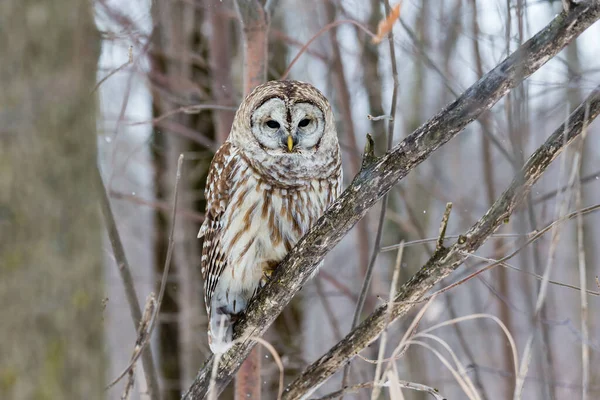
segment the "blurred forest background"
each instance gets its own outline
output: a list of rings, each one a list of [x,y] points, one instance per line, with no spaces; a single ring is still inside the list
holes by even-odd
[[[185,154],[175,225],[172,265],[151,346],[162,400],[179,399],[210,354],[206,337],[206,315],[200,271],[200,243],[196,236],[203,219],[205,178],[212,156],[228,134],[235,110],[243,97],[244,54],[239,17],[233,0],[93,0],[93,5],[77,6],[65,16],[51,15],[76,30],[51,37],[64,41],[55,50],[63,62],[97,64],[97,76],[49,77],[87,81],[86,92],[99,98],[95,121],[78,128],[97,132],[97,151],[104,180],[141,306],[150,292],[157,292],[165,266],[178,157]],[[431,255],[446,202],[454,203],[447,235],[462,234],[507,187],[514,174],[531,154],[600,81],[600,25],[595,24],[558,55],[410,174],[389,193],[373,280],[363,315],[367,315],[388,296],[398,243],[405,242],[399,282],[405,282]],[[600,300],[595,277],[600,274],[600,215],[592,213],[584,216],[579,234],[576,218],[561,224],[559,238],[548,233],[508,262],[469,280],[435,298],[419,323],[419,331],[464,316],[487,313],[500,319],[514,339],[520,360],[529,334],[538,326],[523,398],[532,399],[600,398]],[[266,5],[269,20],[267,66],[268,79],[292,78],[312,83],[329,98],[334,108],[344,159],[345,184],[357,173],[366,133],[374,135],[377,155],[386,151],[385,119],[367,118],[389,115],[394,85],[389,43],[373,44],[365,29],[374,32],[385,15],[383,0],[269,0]],[[563,7],[559,0],[404,0],[393,33],[398,75],[398,95],[393,143],[400,141],[547,24]],[[265,337],[282,357],[286,383],[349,332],[362,281],[377,240],[380,204],[330,253],[318,275],[286,309]],[[473,383],[481,399],[511,398],[515,383],[512,350],[504,330],[491,318],[473,318],[438,328],[396,362],[399,379],[436,387],[448,400],[468,397],[439,354]],[[591,125],[581,152],[578,193],[560,192],[571,174],[576,145],[562,155],[535,186],[527,201],[487,243],[441,286],[447,286],[517,249],[535,232],[558,218],[557,210],[565,197],[570,211],[600,203],[600,124]],[[137,337],[121,275],[106,231],[97,224],[72,228],[104,236],[94,260],[102,263],[95,279],[105,275],[103,325],[108,382],[127,366]],[[40,41],[46,40],[38,29],[24,30],[18,21],[3,21],[12,27],[10,43],[0,23],[0,44],[17,52],[32,47],[18,32]],[[263,350],[262,381],[263,399],[276,398],[279,369],[269,354]],[[541,279],[548,265],[554,265],[539,325],[532,319]],[[374,365],[355,357],[347,385],[373,380]],[[388,334],[389,347],[395,347],[421,307],[417,307],[409,317],[393,325]],[[96,44],[86,42],[81,35],[87,13],[100,31]],[[314,399],[341,388],[340,372],[313,395]],[[146,383],[140,362],[132,399],[144,398]],[[0,395],[17,379],[9,369],[0,370]],[[1,131],[10,125],[9,108],[0,107]],[[126,378],[109,390],[109,398],[120,398]],[[73,176],[89,189],[94,172]],[[405,399],[427,399],[429,395],[405,389]],[[27,22],[48,18],[32,8],[26,15]],[[377,358],[377,345],[360,353],[367,358]],[[367,388],[344,398],[370,398]],[[32,48],[32,76],[36,75],[36,48]],[[42,101],[61,101],[60,93],[55,93]],[[53,0],[66,6],[88,2]],[[0,150],[0,168],[9,157]],[[39,69],[57,67],[50,61]],[[220,398],[233,398],[229,389]],[[10,5],[0,7],[9,16]],[[82,239],[88,247],[95,239]]]

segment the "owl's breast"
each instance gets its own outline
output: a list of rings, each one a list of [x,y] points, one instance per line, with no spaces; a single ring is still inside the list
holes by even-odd
[[[267,182],[250,168],[246,168],[238,179],[230,198],[229,204],[225,213],[222,242],[228,258],[228,266],[222,278],[229,275],[231,288],[241,290],[254,290],[260,283],[265,269],[274,268],[323,213],[332,198],[333,183],[326,180],[314,180],[306,182],[293,189],[278,187]]]

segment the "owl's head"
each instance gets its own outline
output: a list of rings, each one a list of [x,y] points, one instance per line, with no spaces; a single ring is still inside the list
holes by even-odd
[[[304,159],[320,154],[337,150],[338,144],[333,116],[329,102],[321,92],[310,84],[297,81],[271,81],[255,88],[242,103],[236,114],[230,137],[230,141],[245,152],[257,156],[263,153],[280,160],[285,158],[294,159]]]

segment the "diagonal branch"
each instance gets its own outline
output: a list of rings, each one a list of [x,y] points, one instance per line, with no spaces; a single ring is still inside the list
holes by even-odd
[[[568,13],[564,12],[559,15],[545,28],[472,86],[456,100],[383,156],[366,163],[348,188],[292,250],[280,265],[273,278],[250,305],[245,316],[236,325],[236,337],[262,336],[277,316],[307,281],[320,261],[331,250],[383,195],[437,149],[454,137],[468,124],[494,105],[499,99],[556,55],[559,51],[600,17],[600,1],[587,1],[580,4]],[[216,390],[222,392],[256,342],[246,340],[236,345],[224,354],[219,364],[216,379]],[[438,265],[447,276],[460,262],[459,255],[444,249],[436,253],[437,264],[429,266],[409,281],[415,284],[425,282],[431,285],[434,280],[430,274]],[[206,363],[185,395],[184,399],[200,399],[206,396],[209,384],[212,358]],[[473,230],[490,233],[486,236],[464,237],[460,246],[461,251],[479,246],[495,228],[494,221],[487,216]],[[323,382],[337,369],[327,364],[327,359],[322,359],[320,365],[329,366],[319,378]],[[376,316],[368,319],[350,335],[366,334],[365,327],[376,321]],[[394,318],[411,308],[413,304],[403,304],[394,307]],[[299,381],[293,388],[297,396],[304,388]],[[545,150],[548,154],[561,148],[562,143]],[[403,299],[408,293],[404,286],[398,296]],[[512,211],[513,203],[508,203],[506,211]],[[293,398],[290,392],[285,392],[285,398]],[[343,341],[336,351],[344,348]],[[510,214],[503,213],[502,220]],[[450,261],[452,255],[457,258]]]
[[[494,231],[507,220],[516,207],[528,193],[531,187],[541,176],[550,164],[582,131],[600,112],[600,85],[591,94],[548,139],[541,147],[536,150],[516,176],[509,187],[494,203],[484,216],[472,226],[466,234],[460,236],[455,244],[449,248],[437,250],[419,272],[403,285],[394,299],[392,307],[383,304],[366,320],[323,356],[306,369],[286,390],[284,399],[297,399],[314,390],[365,347],[376,339],[386,326],[386,312],[391,312],[393,320],[403,316],[423,299],[424,295],[438,283],[459,267],[469,254],[477,250]]]

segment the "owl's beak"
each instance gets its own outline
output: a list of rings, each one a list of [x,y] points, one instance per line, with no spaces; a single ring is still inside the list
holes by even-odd
[[[290,153],[291,152],[293,151],[294,144],[293,140],[292,135],[288,135],[287,138],[287,147]]]

